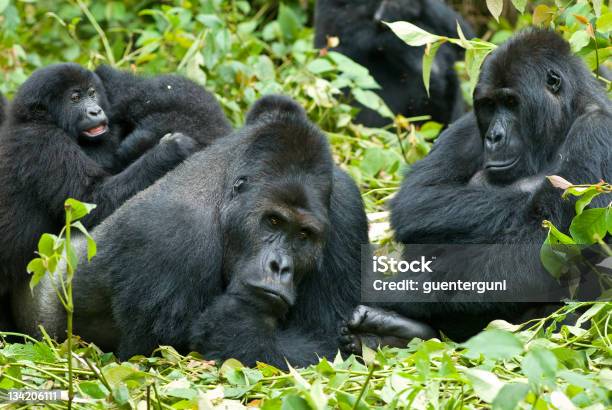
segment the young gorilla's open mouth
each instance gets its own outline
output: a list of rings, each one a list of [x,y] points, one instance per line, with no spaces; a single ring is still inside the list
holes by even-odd
[[[108,130],[108,126],[106,122],[103,122],[92,128],[82,131],[82,135],[92,138],[97,137],[107,132]]]

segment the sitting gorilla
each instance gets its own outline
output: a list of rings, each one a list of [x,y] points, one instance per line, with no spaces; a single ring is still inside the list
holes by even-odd
[[[172,345],[184,353],[194,349],[213,359],[237,358],[250,366],[258,360],[285,368],[285,360],[300,366],[316,361],[316,355],[331,356],[337,351],[338,323],[348,316],[359,300],[360,245],[367,243],[367,223],[359,191],[349,176],[334,166],[326,137],[307,119],[304,110],[289,98],[268,95],[257,102],[248,114],[245,127],[195,155],[155,184],[130,200],[92,231],[100,252],[89,264],[82,260],[74,279],[75,309],[75,332],[125,359],[137,354],[148,354],[160,344]],[[63,336],[65,327],[65,315],[48,282],[42,281],[29,305],[30,293],[25,285],[15,310],[20,327],[27,332],[36,333],[39,320],[53,336]]]
[[[21,86],[11,105],[0,138],[0,269],[0,305],[7,304],[7,294],[11,287],[27,280],[26,265],[33,257],[39,237],[46,232],[59,232],[64,222],[64,201],[69,197],[97,204],[96,208],[84,222],[87,227],[97,224],[133,195],[147,187],[190,155],[196,148],[230,132],[231,128],[214,97],[193,83],[178,77],[165,76],[157,79],[139,79],[108,68],[100,69],[103,78],[75,64],[57,64],[38,70]],[[200,115],[188,121],[177,113],[184,110],[187,115]],[[152,133],[156,133],[158,144],[151,145]],[[178,131],[162,138],[163,132]],[[110,87],[112,92],[110,101],[106,92]],[[171,89],[164,89],[163,84],[172,84]]]
[[[460,84],[454,69],[454,63],[463,57],[462,50],[449,44],[443,45],[437,53],[432,69],[430,81],[430,97],[428,97],[422,78],[422,59],[425,47],[409,47],[382,22],[407,21],[435,34],[457,37],[457,20],[467,38],[474,37],[473,31],[465,21],[448,6],[439,0],[359,0],[355,1],[341,0],[317,0],[315,16],[315,46],[321,48],[326,47],[327,37],[334,36],[339,37],[340,43],[336,50],[367,68],[382,88],[377,91],[393,112],[406,116],[431,115],[433,120],[446,124],[461,116],[465,110]],[[363,107],[356,120],[366,126],[384,126],[389,122],[372,110]]]
[[[382,309],[359,306],[344,333],[344,342],[350,350],[359,350],[359,335],[375,333],[384,338],[394,336],[403,340],[404,345],[411,335],[432,335],[414,320],[423,321],[454,339],[464,339],[479,331],[492,320],[522,321],[555,307],[545,303],[530,303],[531,297],[546,293],[559,286],[540,263],[539,252],[546,235],[542,220],[549,220],[566,232],[574,215],[574,203],[561,199],[561,192],[546,181],[545,175],[558,175],[574,183],[589,183],[612,180],[612,105],[604,90],[579,58],[572,55],[568,43],[554,32],[532,29],[519,34],[501,46],[485,60],[474,95],[475,111],[464,116],[442,134],[430,154],[411,169],[400,191],[391,203],[392,223],[397,241],[407,244],[440,244],[444,245],[499,244],[504,246],[471,246],[471,254],[455,255],[470,274],[462,276],[452,269],[429,275],[429,280],[508,280],[507,302],[523,301],[528,303],[498,303],[485,296],[471,303],[451,301],[445,296],[430,303],[398,303],[391,307],[396,313],[385,315]],[[599,197],[593,202],[594,206],[605,207],[610,199]]]

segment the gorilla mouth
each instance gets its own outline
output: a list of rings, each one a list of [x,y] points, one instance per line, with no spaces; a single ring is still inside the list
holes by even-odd
[[[99,136],[107,132],[108,128],[107,122],[103,122],[92,128],[82,131],[82,134],[86,136],[91,138]]]
[[[520,158],[518,157],[509,161],[502,162],[498,161],[490,161],[486,163],[485,168],[494,171],[502,171],[507,170],[513,167],[518,162]]]
[[[276,303],[281,304],[287,306],[292,306],[292,303],[287,296],[280,291],[276,289],[265,287],[260,287],[256,289],[266,297],[272,300]]]

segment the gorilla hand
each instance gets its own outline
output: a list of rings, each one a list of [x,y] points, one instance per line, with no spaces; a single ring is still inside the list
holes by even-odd
[[[341,328],[340,333],[341,348],[345,353],[361,354],[363,344],[374,349],[380,346],[405,347],[411,339],[416,337],[424,340],[437,337],[437,332],[428,325],[402,316],[394,312],[379,308],[360,305],[353,311],[351,319]]]
[[[162,137],[159,144],[161,146],[167,146],[169,150],[173,150],[177,155],[183,159],[187,157],[196,151],[197,145],[196,141],[192,138],[181,133],[169,133]]]

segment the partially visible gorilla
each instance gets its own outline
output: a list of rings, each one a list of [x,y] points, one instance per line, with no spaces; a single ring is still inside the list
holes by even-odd
[[[439,50],[432,68],[429,98],[422,80],[422,59],[424,47],[409,47],[382,22],[407,21],[435,34],[457,37],[457,21],[468,39],[474,37],[473,30],[458,14],[440,0],[356,0],[317,0],[315,15],[315,47],[326,48],[328,36],[338,36],[341,44],[334,49],[369,69],[371,74],[381,87],[377,92],[393,112],[406,116],[431,115],[433,120],[446,124],[463,115],[465,108],[459,82],[453,64],[462,57],[462,50],[449,44],[443,45]],[[368,126],[382,126],[389,122],[374,111],[364,107],[355,120]]]
[[[408,173],[400,191],[391,203],[392,223],[397,240],[405,244],[502,244],[508,247],[472,247],[471,254],[456,255],[471,274],[462,277],[451,265],[447,270],[414,278],[433,281],[474,280],[498,281],[507,278],[509,296],[514,301],[523,300],[522,295],[544,294],[557,287],[556,282],[540,263],[539,249],[547,234],[541,221],[549,220],[566,232],[574,215],[574,203],[561,199],[561,192],[546,181],[545,175],[558,175],[574,183],[589,183],[612,180],[612,105],[603,88],[580,59],[573,55],[567,42],[553,32],[533,29],[520,33],[497,49],[485,60],[474,95],[475,112],[467,114],[443,132],[429,156],[415,164]],[[503,319],[515,322],[524,320],[526,315],[538,315],[550,306],[526,303],[496,303],[485,297],[472,303],[452,302],[446,296],[429,303],[398,303],[390,307],[407,319],[406,324],[396,317],[383,314],[378,308],[359,307],[345,332],[345,342],[351,351],[359,344],[355,335],[377,333],[382,336],[396,335],[407,340],[411,334],[423,334],[423,328],[409,319],[423,321],[459,341],[477,332],[493,319]],[[609,199],[599,197],[593,202],[594,206],[605,207]]]
[[[34,256],[37,242],[43,232],[59,232],[64,220],[64,201],[69,197],[97,204],[96,208],[84,222],[88,228],[97,224],[133,195],[147,187],[181,162],[198,148],[231,131],[231,127],[213,96],[194,83],[176,76],[163,76],[156,78],[140,78],[105,67],[98,69],[96,74],[75,64],[57,64],[38,70],[21,86],[11,104],[0,137],[0,265],[0,303],[7,303],[7,294],[11,288],[27,280],[26,265]]]
[[[250,111],[243,128],[193,156],[152,186],[127,202],[92,232],[100,253],[89,263],[83,260],[74,279],[75,307],[75,331],[81,336],[117,353],[124,359],[136,354],[148,354],[160,344],[169,344],[184,352],[194,349],[215,360],[234,357],[251,366],[258,360],[284,367],[286,358],[291,364],[305,365],[316,361],[317,355],[330,357],[337,351],[338,323],[347,317],[359,301],[360,265],[360,246],[368,242],[367,223],[359,191],[351,178],[334,165],[326,138],[307,118],[302,108],[290,99],[278,96],[267,96],[258,101]],[[65,327],[63,311],[47,281],[36,289],[34,302],[28,307],[21,303],[30,297],[25,285],[16,311],[21,329],[34,333],[39,320],[52,335],[62,337]]]

